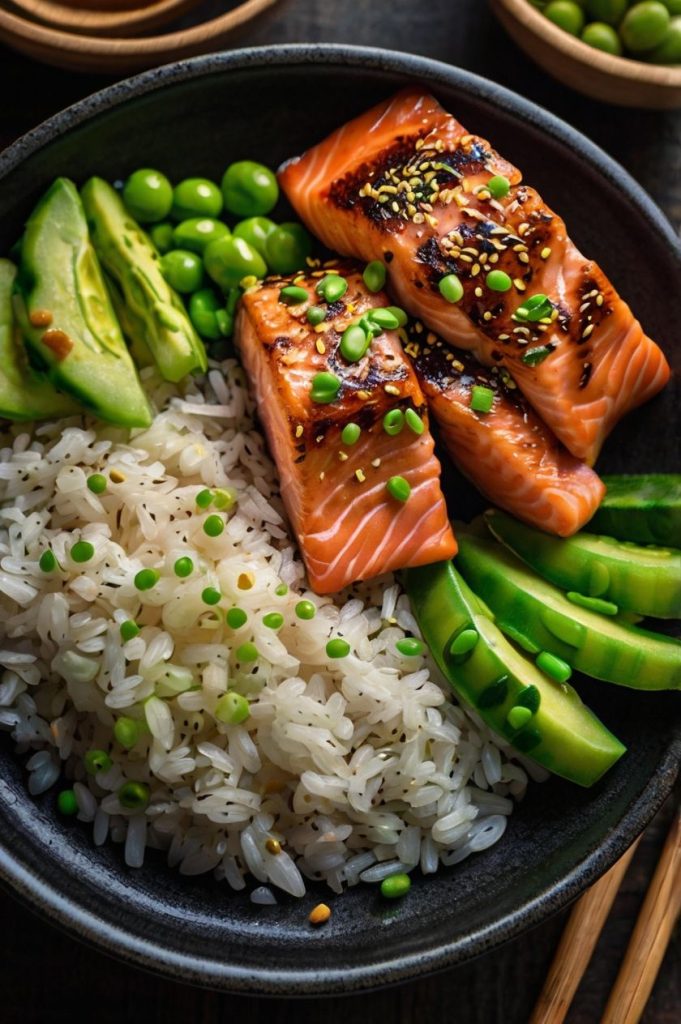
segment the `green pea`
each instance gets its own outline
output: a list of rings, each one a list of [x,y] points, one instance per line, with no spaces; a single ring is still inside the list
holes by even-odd
[[[208,179],[195,177],[186,179],[179,183],[173,191],[172,209],[171,214],[176,221],[183,221],[189,218],[217,218],[221,212],[223,205],[223,198],[220,190],[217,185]]]
[[[202,255],[209,244],[219,238],[229,236],[229,230],[225,224],[218,220],[208,217],[195,217],[180,222],[175,228],[173,234],[174,243],[180,249],[191,251]]]
[[[233,229],[233,235],[244,240],[265,259],[265,246],[266,240],[271,233],[275,230],[277,226],[273,221],[266,217],[258,216],[254,216],[241,221]]]
[[[441,294],[446,301],[452,303],[456,303],[460,301],[464,294],[463,286],[459,278],[456,274],[448,274],[441,279],[438,286]]]
[[[248,700],[242,695],[232,691],[230,691],[219,698],[216,704],[215,715],[216,719],[226,724],[230,724],[234,725],[244,723],[250,716],[250,709]]]
[[[247,622],[248,616],[246,612],[243,609],[235,607],[228,610],[226,614],[226,623],[233,629],[239,629]]]
[[[41,571],[45,573],[50,573],[54,571],[57,566],[57,561],[53,552],[49,548],[41,554],[38,564]]]
[[[345,329],[341,338],[340,347],[341,354],[346,361],[351,362],[358,362],[363,358],[371,342],[371,336],[367,334],[359,324],[351,324]]]
[[[411,487],[406,479],[401,476],[393,476],[388,481],[386,485],[389,494],[396,500],[402,502],[406,502],[409,498],[411,494]]]
[[[318,282],[315,289],[316,293],[329,303],[335,302],[344,296],[348,288],[347,280],[339,275],[335,274],[329,274]]]
[[[644,0],[630,8],[622,20],[619,30],[623,43],[631,52],[636,54],[653,49],[662,43],[669,29],[670,23],[670,12],[659,0]]]
[[[153,225],[149,230],[149,233],[152,243],[159,253],[163,254],[171,250],[174,245],[174,230],[172,225],[168,221]]]
[[[222,335],[217,316],[217,311],[223,308],[221,301],[212,289],[207,288],[194,292],[189,298],[189,314],[193,324],[199,334],[207,340],[218,340]]]
[[[348,642],[340,638],[335,638],[328,641],[326,645],[326,653],[329,658],[334,659],[344,658],[348,655],[351,649]]]
[[[262,621],[265,626],[273,630],[277,630],[281,628],[284,622],[284,616],[277,612],[272,612],[265,615]]]
[[[449,653],[455,657],[469,654],[477,644],[479,639],[479,635],[476,629],[471,627],[463,630],[458,634],[451,643],[449,649]]]
[[[494,391],[490,388],[484,386],[474,385],[471,390],[471,394],[470,407],[473,411],[486,414],[490,412],[494,403]]]
[[[195,497],[195,502],[198,508],[204,509],[210,506],[215,496],[211,490],[204,488],[197,493]]]
[[[203,265],[199,256],[195,253],[188,250],[175,249],[166,253],[161,257],[160,266],[164,277],[172,289],[180,293],[185,294],[196,291],[201,287],[203,280]]]
[[[270,169],[259,163],[248,160],[242,160],[231,164],[224,173],[221,184],[222,192],[226,208],[232,213],[242,217],[260,216],[269,213],[277,203],[279,192],[276,177]]]
[[[681,64],[681,16],[671,18],[669,31],[660,44],[641,55],[645,60],[657,64]],[[679,0],[679,9],[681,12],[681,0]]]
[[[310,600],[300,600],[295,607],[295,613],[297,617],[303,620],[311,620],[316,614],[317,608]]]
[[[215,588],[211,587],[207,587],[202,591],[201,598],[204,603],[210,606],[218,604],[222,596],[221,592]]]
[[[290,285],[282,288],[279,293],[279,301],[289,305],[298,305],[307,301],[308,297],[307,289],[294,285]]]
[[[74,544],[70,551],[70,556],[73,561],[77,563],[84,563],[90,561],[94,555],[95,551],[94,547],[89,541],[79,541]]]
[[[533,717],[532,712],[529,708],[522,706],[514,706],[508,711],[507,720],[512,729],[522,729]]]
[[[383,430],[390,436],[397,436],[403,429],[405,421],[404,413],[399,409],[390,409],[385,415],[382,422]]]
[[[212,538],[215,538],[220,536],[224,530],[224,521],[221,516],[214,514],[208,516],[203,525],[203,530],[206,535]]]
[[[312,326],[316,326],[322,323],[326,318],[326,314],[327,312],[325,308],[318,306],[310,306],[306,313],[306,319]]]
[[[375,293],[379,292],[384,288],[386,281],[387,273],[385,265],[380,260],[373,260],[365,268],[363,272],[363,280],[365,285],[370,292]]]
[[[254,662],[259,657],[259,653],[255,644],[251,642],[246,642],[238,647],[236,651],[236,657],[239,662],[244,663]]]
[[[411,887],[411,878],[405,873],[398,873],[384,878],[381,882],[380,889],[382,896],[388,899],[394,899],[401,898],[409,892]]]
[[[340,379],[330,372],[322,371],[314,376],[312,380],[310,393],[313,401],[322,404],[328,404],[332,402],[337,398],[341,385]]]
[[[341,433],[341,439],[343,444],[347,446],[352,446],[358,441],[361,434],[361,429],[359,425],[355,423],[346,424]]]
[[[552,0],[544,9],[544,15],[556,25],[573,35],[578,36],[583,29],[585,20],[584,13],[579,5],[571,0]]]
[[[132,620],[126,620],[120,624],[119,630],[120,635],[124,643],[125,643],[137,636],[140,632],[139,626]]]
[[[500,199],[505,197],[509,194],[511,185],[509,179],[503,175],[495,175],[487,181],[487,188],[491,194],[495,199]]]
[[[138,782],[127,782],[122,785],[118,791],[118,799],[122,807],[129,810],[143,810],[148,806],[150,795],[149,787],[146,784]]]
[[[174,574],[180,578],[186,578],[190,576],[194,569],[194,564],[192,559],[186,555],[177,559],[174,564]]]
[[[275,596],[285,596],[288,592],[289,589],[287,584],[281,582],[275,589]]]
[[[618,56],[622,55],[622,45],[619,36],[613,27],[603,22],[594,22],[587,25],[584,29],[581,36],[582,41],[594,48],[613,55]]]
[[[78,810],[78,805],[76,795],[74,789],[67,789],[59,792],[57,799],[57,806],[60,813],[66,816],[73,816],[77,814]]]
[[[279,226],[267,236],[265,243],[265,259],[271,272],[279,274],[290,274],[305,267],[307,259],[312,251],[312,239],[303,226],[293,222],[286,222]]]
[[[396,648],[398,652],[408,657],[413,657],[422,654],[425,649],[425,646],[423,642],[417,638],[407,637],[396,642]]]
[[[112,766],[113,762],[111,757],[105,750],[93,749],[85,753],[84,762],[85,769],[88,775],[95,775],[101,771],[106,771]]]
[[[172,187],[167,177],[160,172],[153,169],[140,169],[131,174],[124,185],[122,196],[125,205],[132,216],[142,223],[154,223],[164,220],[170,211],[172,205],[173,193]]]
[[[619,24],[627,10],[629,4],[629,0],[586,0],[586,9],[587,13],[594,22],[604,23],[611,27]]]
[[[378,327],[382,330],[396,330],[400,325],[399,320],[388,308],[378,308],[370,311],[366,314],[371,324]]]
[[[204,261],[207,272],[223,291],[238,287],[243,278],[251,276],[261,279],[267,275],[267,266],[262,256],[243,239],[232,236],[226,236],[209,243],[204,253]]]
[[[91,475],[87,479],[87,488],[93,493],[98,495],[104,492],[107,487],[107,478],[102,474],[96,473]]]
[[[116,722],[114,726],[114,736],[118,743],[125,749],[132,749],[137,743],[145,728],[140,721],[122,715]]]
[[[496,292],[507,292],[512,286],[512,280],[508,274],[500,270],[493,270],[487,274],[486,281],[487,287]]]
[[[423,434],[425,430],[425,423],[415,410],[409,407],[404,414],[407,427],[415,434],[419,436]]]
[[[153,589],[160,577],[159,571],[152,568],[147,568],[139,571],[134,578],[134,584],[137,590],[142,591]]]
[[[389,306],[384,308],[393,315],[398,320],[398,327],[404,327],[408,321],[408,317],[405,311],[399,307],[395,306]]]

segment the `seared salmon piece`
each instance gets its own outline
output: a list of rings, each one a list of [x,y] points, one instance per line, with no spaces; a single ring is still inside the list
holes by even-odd
[[[388,306],[386,295],[368,293],[356,268],[333,267],[333,274],[345,278],[348,287],[343,297],[329,304],[321,300],[314,290],[327,273],[321,270],[295,277],[293,301],[281,289],[292,285],[292,279],[272,279],[244,293],[236,327],[237,346],[256,396],[257,408],[279,473],[282,496],[307,569],[311,587],[319,594],[334,593],[349,584],[393,570],[451,558],[457,550],[440,484],[440,465],[434,453],[424,396],[394,329],[374,337],[365,355],[351,363],[340,352],[342,332],[370,309]],[[324,321],[312,327],[306,316],[311,305],[323,309]],[[392,412],[388,433],[383,419]]]
[[[454,350],[430,332],[413,333],[405,350],[410,355],[431,413],[439,428],[440,438],[452,460],[485,496],[520,519],[545,531],[565,537],[576,532],[593,516],[605,493],[605,487],[595,472],[568,452],[530,407],[506,371],[481,367],[469,353]],[[491,403],[490,411],[475,411],[475,398],[481,399],[481,410]]]
[[[569,238],[563,220],[546,205],[535,190],[522,183],[521,172],[492,149],[488,141],[470,133],[432,97],[407,89],[337,130],[330,137],[280,169],[280,184],[303,221],[331,249],[369,261],[382,260],[389,269],[388,290],[402,306],[452,345],[470,351],[482,364],[505,366],[542,419],[573,454],[593,465],[605,437],[625,413],[647,400],[665,385],[670,371],[663,353],[644,331],[598,265],[581,254]]]

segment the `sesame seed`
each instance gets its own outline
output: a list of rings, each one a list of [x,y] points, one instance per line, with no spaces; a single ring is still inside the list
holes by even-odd
[[[588,309],[590,305],[590,301],[587,301],[582,303],[582,304],[579,308],[579,312],[581,313]]]
[[[516,252],[526,252],[527,250],[527,246],[523,243],[519,243],[513,246],[513,251]]]
[[[509,339],[509,334],[505,333],[498,335],[498,340],[501,341],[505,341]]]
[[[371,463],[372,467],[377,468],[379,468],[381,464],[381,459],[379,458],[375,458]]]
[[[488,311],[484,311],[486,312],[483,315],[483,319],[486,321],[490,321],[492,318],[492,313]]]
[[[602,294],[599,294],[596,299],[596,303],[599,307],[603,305],[604,301],[604,298]]]
[[[420,224],[425,222],[425,217],[423,213],[417,212],[413,217],[413,223]]]
[[[478,287],[475,288],[474,293],[477,298],[482,298],[483,294],[483,292],[482,288],[478,286]]]
[[[552,251],[550,247],[547,246],[541,250],[540,256],[543,260],[547,260],[551,254]]]
[[[522,237],[528,230],[530,227],[530,223],[524,222],[519,225],[518,231],[518,235]]]
[[[124,473],[116,469],[112,469],[109,474],[110,480],[114,483],[120,483],[125,482],[127,478]]]
[[[326,348],[323,341],[320,339],[318,339],[315,344],[316,349],[318,353],[322,355],[326,353]]]
[[[344,452],[339,450],[338,455],[340,461],[347,461],[348,459],[348,455]]]
[[[361,468],[355,471],[355,476],[359,483],[365,482],[366,476]]]
[[[589,337],[593,331],[595,326],[594,324],[589,324],[585,329],[581,336],[583,340]]]
[[[325,473],[323,470],[321,473],[320,471],[319,477],[320,481],[323,481],[325,477]]]
[[[315,334],[316,333],[322,333],[326,331],[326,326],[324,322],[322,322],[314,327]]]
[[[304,431],[302,424],[298,424],[296,427],[295,434],[296,438],[298,438],[302,436]]]
[[[513,283],[517,290],[523,292],[526,290],[526,286],[524,282],[520,279],[516,278]]]
[[[385,392],[392,395],[399,396],[400,392],[399,388],[392,384],[387,384],[383,387]]]
[[[369,392],[365,390],[360,390],[356,393],[360,399],[364,401],[368,400],[371,396],[370,392]]]
[[[529,264],[530,260],[528,253],[524,251],[518,253],[518,260],[524,264]]]
[[[464,368],[464,364],[457,360],[452,360],[452,368],[458,372],[463,372]]]
[[[475,263],[473,267],[471,269],[471,277],[473,277],[477,276],[480,272],[481,268],[479,263]]]

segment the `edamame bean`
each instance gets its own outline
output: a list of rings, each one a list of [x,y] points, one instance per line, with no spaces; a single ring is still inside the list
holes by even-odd
[[[146,168],[135,171],[131,174],[125,183],[122,194],[124,203],[132,217],[143,223],[154,223],[164,220],[168,215],[172,206],[173,192],[172,187],[167,177],[157,170]]]
[[[267,266],[261,255],[241,237],[225,236],[210,243],[204,253],[204,264],[209,275],[224,291],[237,287],[244,278],[250,276],[260,279],[267,274]]]
[[[171,214],[175,220],[180,221],[195,217],[206,217],[213,218],[218,217],[222,210],[223,200],[221,192],[216,184],[205,178],[193,177],[181,181],[173,191]]]
[[[197,290],[201,287],[203,280],[203,266],[200,258],[196,253],[186,250],[176,249],[168,252],[161,257],[160,265],[163,275],[170,286],[178,292],[187,294]]]
[[[303,226],[293,222],[287,222],[282,224],[268,235],[264,243],[266,261],[271,272],[281,274],[288,274],[304,268],[306,260],[312,252],[312,239]]]
[[[244,160],[231,164],[224,173],[221,184],[222,192],[226,208],[232,213],[244,217],[258,216],[269,213],[276,204],[279,193],[276,177],[270,169],[254,161]]]
[[[176,247],[198,253],[203,254],[208,244],[217,239],[229,235],[229,230],[225,224],[213,218],[205,217],[195,217],[180,222],[173,231],[173,239]]]

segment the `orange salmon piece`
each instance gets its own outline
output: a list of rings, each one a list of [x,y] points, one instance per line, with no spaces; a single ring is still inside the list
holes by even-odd
[[[545,204],[537,192],[522,182],[521,172],[498,154],[485,139],[471,134],[432,97],[407,89],[338,129],[324,141],[282,167],[279,183],[303,221],[330,249],[368,261],[380,259],[388,266],[388,289],[401,305],[456,348],[468,350],[483,364],[505,366],[542,420],[575,456],[593,464],[606,436],[625,413],[647,400],[663,388],[671,373],[663,352],[647,335],[598,265],[581,254],[569,238],[563,220]],[[438,288],[442,278],[456,274],[464,290],[459,301],[447,301]],[[540,321],[524,316],[525,304],[536,295],[548,298]],[[507,291],[494,290],[486,281],[491,270],[503,271],[509,278]],[[500,175],[511,185],[506,195],[496,199],[487,184]]]
[[[343,331],[369,309],[389,305],[385,294],[368,294],[360,274],[350,267],[334,266],[333,273],[345,277],[349,288],[341,299],[325,307],[326,319],[315,328],[305,319],[308,306],[322,304],[314,289],[325,272],[298,274],[294,283],[306,291],[307,300],[292,306],[279,299],[282,287],[292,283],[291,279],[271,279],[244,294],[236,326],[237,345],[255,394],[258,412],[280,477],[281,493],[313,587],[318,594],[335,593],[354,581],[368,579],[390,571],[451,558],[457,550],[440,484],[440,465],[434,453],[425,400],[415,374],[394,331],[386,331],[375,338],[359,362],[346,362],[339,349]],[[397,436],[389,436],[382,423],[389,410],[417,412],[425,428],[419,435],[405,425]],[[312,399],[313,381],[318,373],[332,374],[340,384],[336,398],[326,404]],[[397,500],[387,488],[389,480],[401,476],[411,488],[407,501]],[[341,432],[351,422],[361,429],[355,443],[344,443]]]

